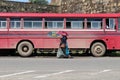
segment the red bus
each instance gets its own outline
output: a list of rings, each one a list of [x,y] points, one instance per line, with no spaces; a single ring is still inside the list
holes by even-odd
[[[105,55],[106,51],[109,50],[120,50],[120,15],[119,13],[109,14],[111,13],[101,14],[65,14],[47,13],[0,13],[0,49],[12,49],[16,50],[19,54],[20,56],[24,56],[25,57],[30,56],[33,52],[34,50],[39,49],[57,49],[59,46],[59,38],[58,38],[56,33],[59,31],[64,31],[68,33],[69,34],[68,39],[68,44],[70,49],[81,49],[90,50],[90,51],[93,55],[98,57],[101,56]]]

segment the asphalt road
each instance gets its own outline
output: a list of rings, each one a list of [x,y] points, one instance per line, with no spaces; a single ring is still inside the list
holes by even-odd
[[[7,57],[0,57],[0,80],[120,80],[120,57],[102,57],[98,58],[89,56],[87,57],[75,57],[72,59],[58,59],[54,57],[35,57],[27,58],[15,57],[11,57],[5,56]]]

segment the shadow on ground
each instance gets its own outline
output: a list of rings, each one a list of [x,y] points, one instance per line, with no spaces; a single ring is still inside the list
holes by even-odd
[[[0,50],[0,57],[4,56],[2,57],[7,56],[9,56],[16,57],[20,55],[14,51],[10,50]],[[46,52],[48,53],[35,53],[30,57],[37,56],[50,57],[56,57],[56,53],[52,53]],[[120,57],[120,51],[110,51],[106,53],[105,58],[106,56],[111,57]],[[84,53],[83,54],[79,53],[71,53],[71,56],[76,57],[76,56],[79,57],[87,57],[92,56],[92,54]]]

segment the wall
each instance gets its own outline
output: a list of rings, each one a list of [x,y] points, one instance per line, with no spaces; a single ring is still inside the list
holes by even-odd
[[[47,13],[53,12],[54,13],[58,12],[58,8],[57,10],[58,6],[54,5],[48,5],[44,6],[46,5],[41,5],[29,3],[16,2],[0,0],[0,12],[34,12]]]

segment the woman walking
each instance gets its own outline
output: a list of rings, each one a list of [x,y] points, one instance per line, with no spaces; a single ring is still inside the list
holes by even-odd
[[[67,33],[63,31],[60,31],[57,33],[61,35],[60,42],[60,46],[59,47],[62,51],[64,55],[64,56],[61,57],[65,58],[71,58],[70,54],[69,53],[68,45],[67,41],[68,37],[67,39],[68,34]]]

